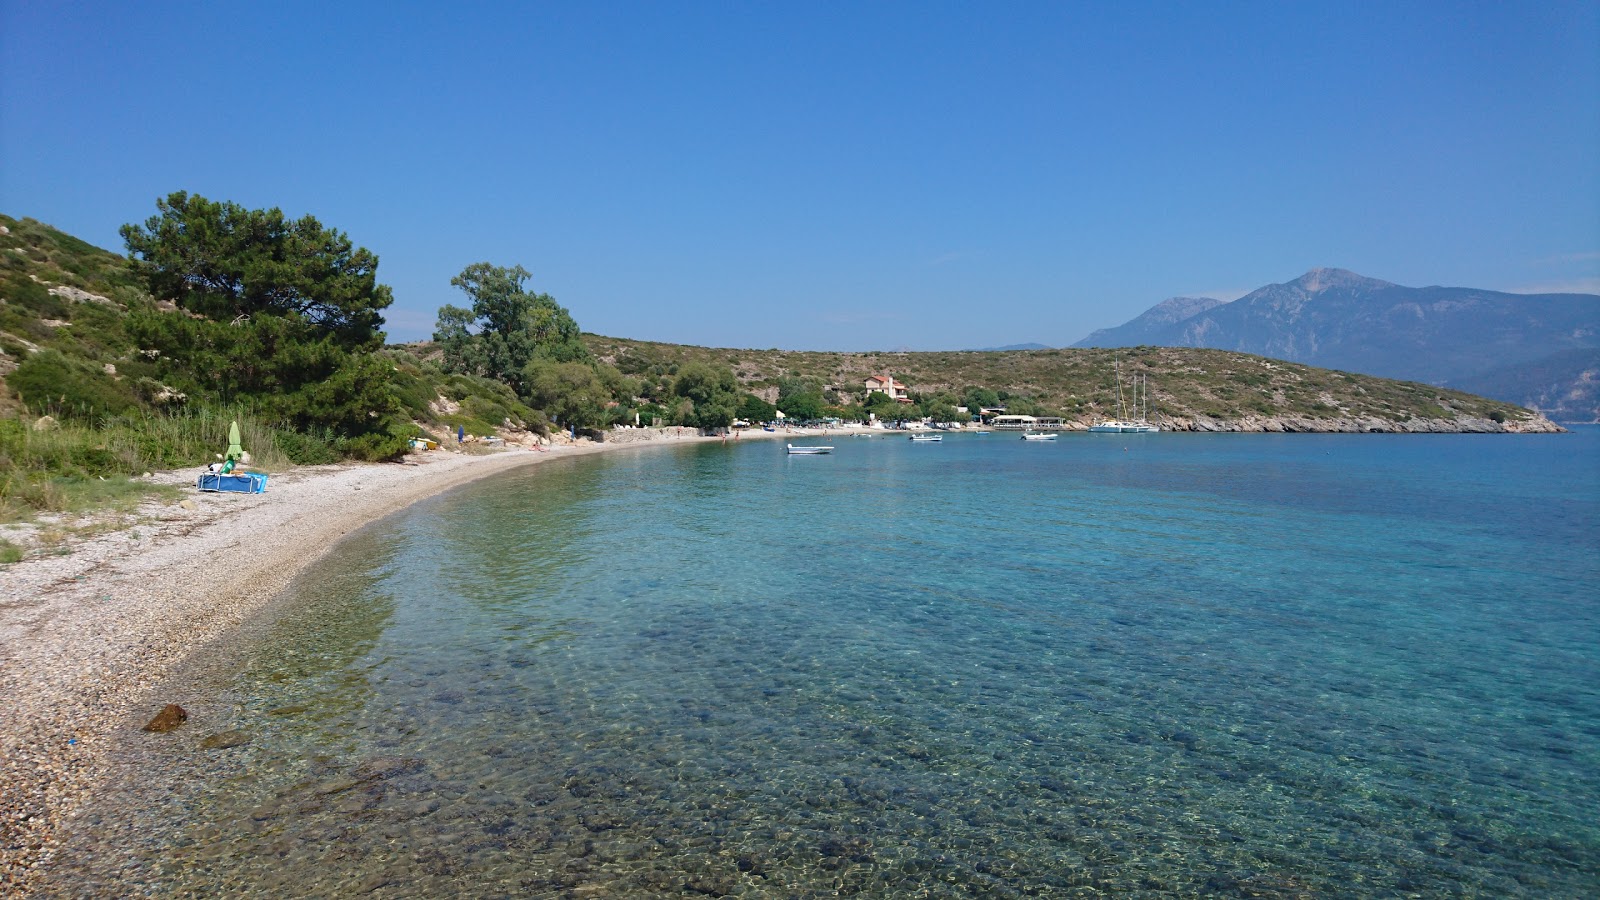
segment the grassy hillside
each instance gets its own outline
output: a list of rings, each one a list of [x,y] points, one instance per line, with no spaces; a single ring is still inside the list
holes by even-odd
[[[0,378],[13,371],[27,354],[43,349],[53,349],[82,360],[102,364],[126,357],[130,347],[122,327],[123,315],[132,306],[149,302],[125,259],[31,219],[16,219],[0,214],[0,328]]]
[[[238,420],[255,465],[268,471],[295,464],[333,462],[341,453],[326,435],[295,430],[265,414],[252,402],[222,403],[202,396],[186,397],[161,385],[155,364],[136,347],[128,329],[129,313],[165,309],[169,315],[186,315],[152,300],[127,259],[31,219],[0,215],[0,523],[29,518],[38,512],[63,513],[106,506],[109,490],[122,502],[137,498],[138,490],[118,491],[116,479],[150,470],[203,465],[227,445],[228,423]],[[507,424],[542,427],[543,416],[523,405],[508,387],[484,378],[448,373],[400,348],[382,350],[393,392],[420,432],[488,434]],[[0,540],[0,558],[8,552]]]
[[[1393,422],[1468,417],[1510,422],[1535,419],[1534,413],[1515,405],[1424,384],[1394,381],[1218,350],[1144,347],[1115,350],[1084,349],[978,352],[886,352],[852,353],[704,348],[585,335],[592,352],[629,374],[696,361],[731,367],[748,390],[772,396],[781,377],[818,377],[841,397],[859,396],[866,376],[888,374],[907,385],[913,394],[961,396],[972,386],[1025,396],[1051,412],[1082,422],[1117,414],[1115,372],[1120,364],[1125,393],[1132,376],[1148,377],[1151,410],[1162,418],[1236,420],[1265,417],[1294,417],[1316,420],[1375,418]]]

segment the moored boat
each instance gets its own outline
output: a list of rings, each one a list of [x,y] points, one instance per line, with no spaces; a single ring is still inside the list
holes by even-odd
[[[799,446],[788,444],[786,446],[788,455],[814,455],[829,454],[835,449],[831,446],[813,445],[803,445]]]
[[[909,439],[913,442],[938,442],[942,441],[942,435],[913,434]]]
[[[1052,441],[1056,440],[1057,435],[1053,433],[1037,433],[1029,432],[1022,435],[1022,439],[1026,441]]]

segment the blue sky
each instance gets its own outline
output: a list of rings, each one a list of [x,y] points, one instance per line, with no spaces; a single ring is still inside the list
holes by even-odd
[[[0,0],[0,212],[39,219],[120,253],[119,225],[152,216],[156,198],[176,190],[318,218],[374,252],[397,300],[387,316],[392,340],[427,337],[438,306],[463,300],[448,280],[472,261],[522,266],[590,332],[714,346],[849,350],[974,348],[1032,341],[1062,346],[1176,295],[1234,296],[1324,265],[1406,284],[1600,292],[1600,3],[565,3],[55,3]]]

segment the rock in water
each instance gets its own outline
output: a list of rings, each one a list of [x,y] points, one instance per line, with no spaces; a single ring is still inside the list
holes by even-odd
[[[249,743],[250,737],[247,733],[241,730],[229,730],[206,737],[201,744],[202,749],[229,749]]]
[[[175,729],[185,722],[187,718],[187,713],[182,707],[175,704],[168,704],[145,725],[143,730],[147,732],[162,733],[169,732]]]

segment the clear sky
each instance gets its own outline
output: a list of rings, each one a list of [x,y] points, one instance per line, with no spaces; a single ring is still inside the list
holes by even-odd
[[[1065,345],[1175,295],[1233,296],[1326,265],[1404,284],[1600,292],[1600,2],[1160,3],[893,2],[111,3],[0,0],[0,212],[36,218],[120,253],[118,226],[154,215],[156,199],[176,190],[317,218],[380,255],[379,278],[394,288],[390,339],[427,337],[439,305],[463,301],[448,281],[468,263],[520,264],[590,332],[713,346],[806,349],[966,349],[1025,342]]]

